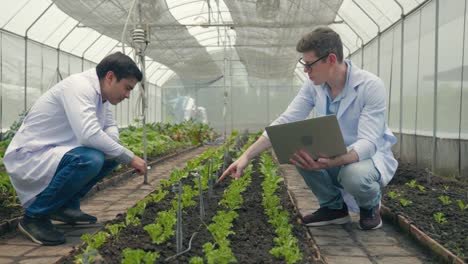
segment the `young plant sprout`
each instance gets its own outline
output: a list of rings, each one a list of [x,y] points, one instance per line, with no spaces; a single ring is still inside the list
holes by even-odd
[[[388,194],[388,196],[392,199],[396,199],[394,198],[400,197],[400,194],[397,193],[393,191],[390,191]]]
[[[468,210],[468,204],[464,204],[462,200],[457,200],[458,207],[459,207],[462,212],[466,210],[467,208]]]
[[[443,224],[447,223],[447,219],[446,219],[444,214],[441,212],[436,212],[438,213],[434,213],[433,216],[436,222],[440,224]]]
[[[442,195],[437,198],[442,202],[443,205],[448,205],[452,203],[452,201],[451,201],[449,196]]]
[[[406,207],[410,205],[411,203],[412,205],[412,201],[404,199],[405,198],[401,198],[399,201],[400,204],[404,207]]]

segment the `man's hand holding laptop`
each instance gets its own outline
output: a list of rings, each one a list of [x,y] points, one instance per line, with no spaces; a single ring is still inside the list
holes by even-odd
[[[289,160],[292,164],[301,168],[305,170],[317,170],[326,169],[332,167],[337,166],[336,158],[320,158],[316,160],[315,160],[303,149],[300,150],[295,152],[291,158]]]

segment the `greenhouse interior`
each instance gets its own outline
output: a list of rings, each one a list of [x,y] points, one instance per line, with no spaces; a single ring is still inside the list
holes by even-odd
[[[79,0],[0,0],[2,9],[0,19],[0,263],[396,263],[468,263],[468,66],[468,55],[467,0]]]

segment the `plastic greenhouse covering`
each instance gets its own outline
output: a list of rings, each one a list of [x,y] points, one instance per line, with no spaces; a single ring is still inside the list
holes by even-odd
[[[104,56],[116,51],[122,51],[137,60],[134,30],[143,30],[148,44],[144,50],[145,89],[147,122],[178,122],[195,117],[210,124],[219,132],[247,129],[254,131],[262,129],[283,112],[306,78],[301,65],[297,63],[300,56],[295,49],[297,40],[316,26],[327,25],[339,33],[343,41],[345,55],[357,65],[383,78],[387,91],[388,125],[400,140],[394,149],[397,156],[407,161],[441,170],[448,170],[457,174],[466,174],[468,169],[468,100],[466,82],[467,76],[465,48],[467,48],[466,1],[406,0],[185,0],[20,0],[12,1],[2,0],[0,43],[0,128],[5,132],[23,111],[31,107],[39,96],[61,79],[95,66]],[[143,114],[140,90],[135,89],[129,99],[113,108],[114,114],[120,126],[126,127]]]

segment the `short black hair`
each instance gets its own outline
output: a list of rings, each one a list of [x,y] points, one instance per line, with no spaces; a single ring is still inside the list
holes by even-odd
[[[115,75],[118,81],[124,78],[135,78],[139,82],[141,81],[143,76],[141,72],[135,62],[128,56],[120,52],[116,52],[109,55],[102,59],[100,63],[96,66],[96,70],[99,80],[101,80],[106,76],[107,72],[112,71]]]
[[[301,53],[313,51],[317,57],[321,57],[331,53],[333,53],[337,56],[338,62],[342,63],[343,59],[343,45],[340,36],[334,31],[328,27],[322,26],[318,27],[311,32],[303,36],[299,42],[297,43],[296,50]]]

